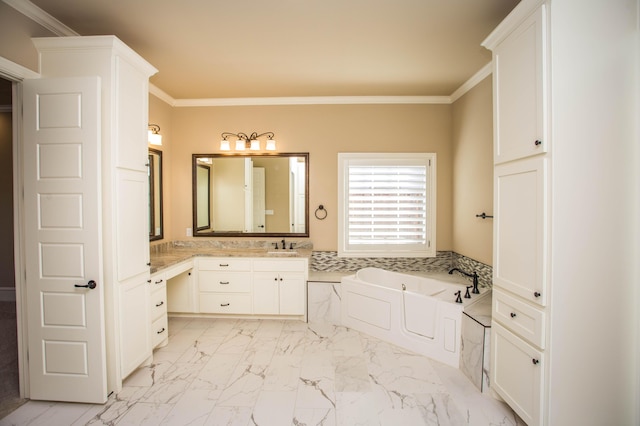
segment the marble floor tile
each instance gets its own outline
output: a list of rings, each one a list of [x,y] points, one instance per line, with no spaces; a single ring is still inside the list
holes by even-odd
[[[330,324],[309,324],[298,321],[265,320],[169,318],[169,344],[155,351],[153,362],[136,370],[124,381],[122,390],[101,405],[30,401],[0,420],[0,426],[11,425],[220,425],[245,426],[318,425],[326,426],[379,425],[453,425],[484,426],[494,424],[517,426],[524,425],[506,404],[481,393],[461,371],[347,328]]]

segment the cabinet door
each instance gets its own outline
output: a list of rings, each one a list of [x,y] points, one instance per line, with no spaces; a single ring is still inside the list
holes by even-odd
[[[254,277],[253,292],[253,308],[254,314],[278,314],[280,311],[279,293],[280,277],[274,273],[255,273]]]
[[[283,315],[303,315],[305,310],[305,285],[306,281],[304,275],[300,274],[282,274],[279,289],[279,300],[280,308],[279,313]]]
[[[148,203],[149,191],[148,177],[146,173],[123,170],[117,170],[116,216],[117,254],[117,275],[120,282],[139,274],[148,273],[149,269]]]
[[[120,286],[120,341],[121,363],[121,373],[123,378],[129,374],[151,356],[151,344],[150,331],[151,321],[149,309],[150,302],[149,291],[149,283],[145,280],[129,284]]]
[[[148,161],[147,135],[148,115],[148,78],[146,74],[120,56],[116,56],[114,65],[117,77],[114,81],[117,100],[116,118],[117,122],[114,127],[116,134],[115,143],[117,167],[146,172],[146,165]]]
[[[508,290],[526,299],[543,306],[547,303],[547,209],[547,159],[538,157],[496,166],[494,174],[494,212],[496,216],[494,226],[494,285]]]
[[[494,88],[495,98],[494,107],[495,133],[494,162],[500,163],[540,153],[546,152],[548,148],[546,137],[546,121],[545,114],[547,101],[546,86],[546,23],[545,6],[543,5],[494,49]]]
[[[492,356],[491,373],[492,377],[491,388],[499,394],[529,426],[539,425],[541,421],[544,357],[542,352],[538,351],[510,332],[493,321],[492,326],[491,346]]]

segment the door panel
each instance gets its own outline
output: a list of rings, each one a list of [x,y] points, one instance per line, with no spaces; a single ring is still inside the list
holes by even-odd
[[[25,241],[27,318],[30,399],[102,403],[107,400],[105,348],[104,299],[102,258],[100,169],[100,86],[98,77],[85,78],[28,80],[24,82],[24,168]]]

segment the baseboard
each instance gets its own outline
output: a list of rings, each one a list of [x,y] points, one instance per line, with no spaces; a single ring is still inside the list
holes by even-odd
[[[0,301],[15,301],[16,299],[16,295],[15,288],[11,287],[0,287]]]

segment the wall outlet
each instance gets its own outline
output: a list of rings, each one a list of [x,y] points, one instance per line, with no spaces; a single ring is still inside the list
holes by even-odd
[[[188,237],[192,237],[193,235],[192,228],[186,228],[186,236]]]

